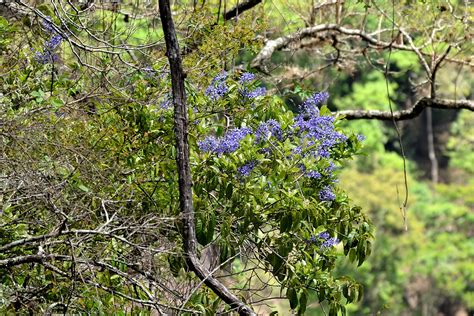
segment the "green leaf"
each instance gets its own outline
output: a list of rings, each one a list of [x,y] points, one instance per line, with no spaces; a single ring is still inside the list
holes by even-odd
[[[233,191],[233,184],[230,182],[229,182],[226,188],[226,198],[229,199],[232,197]]]
[[[208,243],[212,241],[213,240],[216,223],[216,217],[214,213],[211,213],[209,217],[206,234],[206,242]]]
[[[286,295],[289,301],[291,309],[296,309],[296,308],[298,305],[298,299],[296,290],[293,288],[289,288],[287,291]]]
[[[85,192],[89,192],[91,190],[83,184],[82,183],[78,183],[77,185],[77,189],[78,188],[83,191]]]
[[[322,105],[324,106],[321,106],[320,111],[320,115],[323,116],[329,116],[333,114],[331,112],[326,105]]]
[[[50,102],[52,106],[55,110],[57,110],[64,105],[64,103],[61,99],[57,98],[54,98],[50,99]]]
[[[308,301],[308,293],[306,289],[302,289],[300,292],[298,314],[301,315],[305,313]]]
[[[284,216],[283,217],[280,222],[280,232],[286,232],[290,230],[292,225],[292,215],[293,214],[289,213]]]

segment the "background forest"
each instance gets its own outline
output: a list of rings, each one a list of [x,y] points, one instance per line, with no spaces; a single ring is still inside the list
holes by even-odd
[[[389,1],[385,0],[197,1],[170,1],[185,78],[196,240],[200,264],[257,314],[358,315],[474,315],[474,91],[472,30],[474,7],[466,0]],[[190,266],[182,220],[175,142],[176,122],[172,110],[177,101],[162,26],[162,1],[25,1],[0,2],[0,314],[115,314],[122,315],[227,314],[243,310],[230,303]],[[315,141],[310,125],[314,112],[324,123],[321,139]]]

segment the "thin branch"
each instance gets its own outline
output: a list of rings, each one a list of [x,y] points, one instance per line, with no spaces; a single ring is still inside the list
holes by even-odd
[[[474,112],[474,101],[468,100],[437,99],[431,99],[425,97],[416,102],[411,108],[393,112],[393,117],[391,111],[367,110],[351,110],[337,111],[336,114],[345,116],[345,118],[349,120],[364,119],[372,119],[390,121],[393,119],[398,121],[411,119],[421,114],[425,108],[433,108],[453,110],[454,109],[466,109]]]
[[[185,88],[184,83],[185,75],[183,71],[182,64],[177,37],[172,17],[169,0],[159,0],[160,16],[166,43],[167,53],[166,53],[170,66],[174,111],[174,128],[176,140],[176,160],[178,172],[179,196],[183,227],[183,244],[186,261],[192,271],[212,290],[225,302],[232,308],[238,311],[240,315],[256,315],[250,308],[232,293],[219,281],[206,270],[201,264],[198,257],[196,248],[197,242],[195,229],[193,204],[192,195],[192,181],[189,157],[188,130],[188,122],[186,104]]]

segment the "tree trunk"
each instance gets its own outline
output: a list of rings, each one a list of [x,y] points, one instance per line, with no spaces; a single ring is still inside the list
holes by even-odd
[[[210,288],[223,300],[242,315],[256,315],[253,311],[233,294],[208,271],[200,264],[196,248],[197,241],[196,237],[192,196],[192,181],[189,157],[188,130],[188,124],[184,81],[185,77],[183,70],[177,37],[172,18],[169,0],[159,0],[160,15],[166,43],[168,60],[170,65],[174,111],[174,127],[176,142],[175,146],[177,154],[176,159],[178,171],[180,208],[183,225],[183,242],[186,261],[191,270]]]
[[[427,107],[426,112],[427,135],[427,144],[428,152],[430,163],[430,173],[432,182],[436,184],[439,180],[438,169],[438,164],[435,150],[434,139],[433,126],[432,113],[432,109]]]

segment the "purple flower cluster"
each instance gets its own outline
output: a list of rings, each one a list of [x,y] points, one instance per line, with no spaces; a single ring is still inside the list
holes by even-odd
[[[329,174],[333,172],[336,168],[336,165],[333,163],[335,162],[329,161],[329,165],[326,169],[325,167],[325,171]]]
[[[317,172],[319,171],[314,170],[310,170],[305,172],[305,177],[315,179],[320,179],[322,177],[321,173]]]
[[[45,50],[43,52],[37,51],[36,50],[34,57],[37,62],[41,64],[45,64],[52,63],[56,62],[59,58],[57,54],[53,52]]]
[[[211,82],[211,83],[206,90],[205,93],[212,101],[216,101],[221,98],[227,93],[228,89],[228,87],[226,83],[227,76],[227,72],[224,71],[215,77]]]
[[[47,17],[43,20],[42,25],[42,26],[45,31],[49,33],[54,33],[55,31],[53,27],[53,25],[52,21],[50,17]]]
[[[325,103],[329,97],[329,93],[324,91],[322,92],[316,93],[311,96],[306,100],[303,103],[301,107],[303,112],[310,115],[318,116],[319,114],[319,110],[318,105]]]
[[[305,177],[315,179],[320,179],[323,177],[322,176],[321,172],[322,172],[328,176],[328,177],[332,177],[333,175],[332,176],[333,171],[337,168],[333,161],[329,161],[329,166],[323,169],[323,171],[311,170],[307,170],[305,165],[300,163],[299,167],[302,172],[303,172]],[[301,147],[296,147],[299,148]]]
[[[199,149],[204,152],[210,152],[218,154],[226,154],[231,153],[235,151],[239,148],[241,141],[248,135],[252,133],[249,128],[244,127],[240,128],[233,129],[227,132],[223,137],[217,138],[213,136],[208,136],[202,141],[198,142]]]
[[[332,247],[336,245],[340,242],[337,238],[331,238],[328,232],[323,232],[317,235],[317,237],[321,240],[323,241],[321,245],[321,248],[327,248]]]
[[[314,95],[303,103],[303,112],[296,117],[293,126],[294,130],[295,129],[305,142],[307,147],[314,147],[309,149],[309,153],[316,157],[330,158],[330,149],[337,144],[346,140],[346,136],[336,131],[334,125],[334,117],[330,116],[320,116],[317,104],[327,100],[328,94],[325,92]]]
[[[58,55],[53,51],[60,45],[63,40],[62,35],[56,33],[50,18],[47,18],[42,24],[45,31],[51,34],[51,38],[44,43],[43,51],[36,51],[34,57],[38,63],[45,64],[49,63],[53,63],[58,60]]]
[[[272,119],[269,120],[261,123],[260,124],[255,132],[255,139],[256,143],[261,143],[265,141],[270,137],[272,136],[276,138],[281,141],[282,139],[282,130],[280,125],[276,120]]]
[[[252,172],[256,165],[256,161],[254,160],[251,161],[238,168],[238,172],[243,176],[245,177],[249,176],[251,172]]]
[[[333,147],[347,140],[346,136],[338,132],[334,126],[335,120],[333,116],[321,116],[317,105],[326,101],[329,96],[326,92],[315,94],[303,103],[303,112],[296,116],[288,132],[283,131],[279,122],[273,119],[260,123],[254,132],[255,145],[262,145],[272,139],[281,141],[286,137],[293,137],[299,141],[289,158],[295,155],[301,155],[314,158],[320,167],[307,167],[302,163],[298,165],[305,177],[310,179],[323,180],[328,184],[321,188],[318,195],[320,201],[334,201],[336,197],[331,183],[337,182],[332,172],[337,168],[330,153]],[[227,132],[224,136],[217,138],[211,135],[198,143],[199,149],[204,152],[209,152],[221,155],[233,152],[239,148],[241,140],[253,132],[248,128],[237,128]],[[239,167],[238,172],[243,176],[249,176],[258,162],[250,161]],[[251,74],[245,74],[241,76],[240,82],[247,82],[255,77]],[[261,153],[271,154],[272,150],[268,146],[260,149]],[[212,82],[222,82],[225,74],[215,78]]]
[[[319,195],[319,199],[322,201],[331,201],[335,200],[336,196],[332,190],[331,187],[327,186],[324,187],[324,188],[320,190]]]
[[[329,233],[327,232],[322,232],[315,236],[311,236],[307,241],[308,243],[315,244],[320,244],[320,247],[322,250],[328,248],[336,246],[340,241],[336,238],[331,237]]]
[[[153,68],[153,67],[149,65],[141,69],[145,79],[150,80],[154,80],[152,79],[159,80],[163,80],[167,75],[166,65],[159,70],[158,71]]]
[[[54,50],[61,44],[62,40],[63,40],[61,35],[54,35],[44,44],[45,50],[53,51]]]
[[[261,96],[265,96],[267,91],[265,87],[258,87],[251,91],[248,87],[244,87],[240,89],[239,90],[242,96],[249,99],[253,99]],[[247,72],[243,73],[239,80],[239,84],[244,85],[245,85],[254,81],[255,79],[255,75],[251,73]]]
[[[241,84],[244,84],[249,83],[255,80],[255,75],[252,73],[247,72],[243,73],[239,80],[240,85]]]
[[[241,94],[245,97],[251,99],[253,99],[261,96],[265,96],[267,91],[265,87],[258,87],[251,91],[250,91],[247,89],[245,89],[241,90]]]

